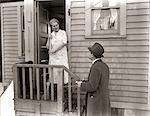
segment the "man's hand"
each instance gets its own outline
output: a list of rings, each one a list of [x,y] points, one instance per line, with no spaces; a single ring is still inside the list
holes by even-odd
[[[79,86],[77,87],[81,87],[81,85],[82,81],[76,81],[76,84]]]

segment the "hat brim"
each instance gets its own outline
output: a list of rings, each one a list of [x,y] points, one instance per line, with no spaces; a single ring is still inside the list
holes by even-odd
[[[91,47],[88,47],[88,50],[92,53]]]

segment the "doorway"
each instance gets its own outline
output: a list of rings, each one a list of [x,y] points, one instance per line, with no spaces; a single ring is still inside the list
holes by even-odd
[[[43,63],[49,59],[48,56],[48,51],[46,47],[46,44],[48,37],[49,32],[50,34],[49,29],[49,20],[53,18],[55,18],[59,20],[60,24],[60,29],[65,30],[66,30],[65,24],[66,26],[65,9],[65,0],[58,0],[46,1],[42,1],[38,0],[40,1],[37,4],[38,9],[37,18],[37,24],[38,28],[37,33],[38,37],[37,46],[38,49],[37,54],[37,59],[38,63]]]

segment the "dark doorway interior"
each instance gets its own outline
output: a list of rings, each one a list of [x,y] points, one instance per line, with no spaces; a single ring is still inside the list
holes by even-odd
[[[38,53],[37,59],[38,63],[46,63],[43,61],[48,61],[49,58],[48,51],[45,45],[46,45],[46,44],[48,37],[49,36],[43,36],[45,35],[49,35],[47,34],[51,32],[48,32],[49,25],[49,21],[53,18],[55,18],[59,20],[60,24],[60,29],[66,30],[64,29],[66,29],[65,24],[65,0],[59,0],[45,1],[41,1],[39,0],[38,7],[39,5],[39,16],[38,14],[39,20],[37,20],[38,26],[39,24],[39,29],[37,34],[39,34],[38,47],[38,51],[37,55]]]
[[[40,5],[42,5],[42,7],[46,9],[48,12],[49,16],[49,20],[53,18],[57,18],[60,22],[60,28],[64,30],[65,30],[65,0],[52,0],[54,1],[44,2],[40,2]]]

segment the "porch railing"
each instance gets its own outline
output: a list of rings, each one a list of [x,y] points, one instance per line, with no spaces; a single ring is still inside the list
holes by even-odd
[[[48,101],[57,102],[58,105],[57,110],[60,112],[64,112],[64,109],[67,108],[70,113],[72,111],[74,106],[72,105],[75,105],[77,112],[77,113],[79,116],[81,112],[80,95],[80,89],[74,82],[74,80],[79,80],[79,77],[73,73],[67,68],[64,66],[56,65],[36,64],[16,64],[13,66],[13,70],[15,82],[15,99],[24,99],[39,100],[43,100]],[[59,77],[54,77],[54,69],[59,69],[61,76]],[[65,71],[68,75],[68,84],[64,84],[64,75]],[[56,78],[56,80],[54,83],[54,78]],[[76,97],[73,96],[75,95]]]

